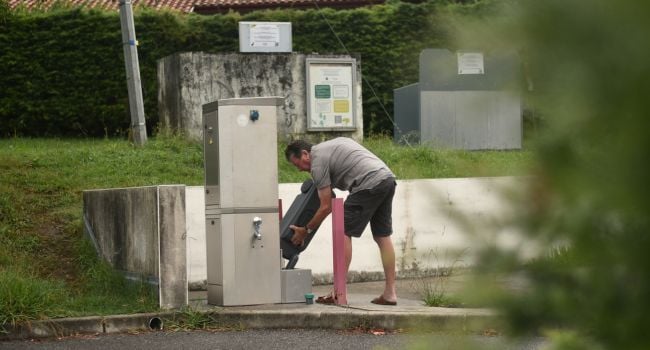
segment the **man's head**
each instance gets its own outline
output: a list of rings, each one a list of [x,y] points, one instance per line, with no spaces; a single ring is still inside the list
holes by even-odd
[[[310,143],[303,140],[297,140],[292,142],[286,147],[285,152],[285,158],[300,170],[303,171],[310,171],[311,167],[311,161],[310,154],[312,146]]]

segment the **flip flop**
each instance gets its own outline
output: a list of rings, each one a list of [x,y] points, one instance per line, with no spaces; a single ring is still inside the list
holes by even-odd
[[[333,305],[335,304],[335,300],[333,296],[329,295],[327,296],[321,296],[316,299],[316,303],[329,305]]]
[[[394,301],[389,301],[383,298],[383,295],[380,296],[372,300],[371,303],[379,305],[396,306],[398,302]]]

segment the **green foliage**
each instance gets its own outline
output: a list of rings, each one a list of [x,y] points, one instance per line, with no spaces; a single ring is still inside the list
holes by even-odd
[[[647,181],[650,177],[650,144],[648,111],[650,107],[650,81],[644,78],[650,74],[650,49],[641,43],[650,26],[646,15],[650,10],[649,2],[593,0],[586,6],[582,0],[541,0],[504,1],[504,12],[481,26],[470,23],[465,27],[470,30],[462,38],[477,41],[500,38],[496,45],[516,45],[523,53],[535,86],[534,102],[546,125],[535,142],[537,164],[528,195],[513,204],[520,210],[514,223],[529,243],[543,248],[540,257],[532,261],[523,260],[519,250],[505,250],[492,246],[487,248],[479,265],[513,273],[525,281],[528,287],[520,293],[502,295],[500,300],[514,330],[525,332],[558,327],[569,332],[557,337],[555,348],[649,349],[646,319],[650,313],[650,262],[648,258],[650,197]]]
[[[87,239],[80,239],[75,246],[76,256],[75,263],[79,264],[82,273],[78,282],[79,287],[66,305],[66,309],[73,315],[85,315],[90,314],[94,315],[121,314],[145,312],[150,312],[158,309],[157,289],[143,280],[131,281],[124,278],[121,273],[111,268],[108,263],[98,258],[93,246]]]
[[[481,151],[471,152],[460,150],[451,150],[435,149],[425,146],[404,146],[395,144],[390,137],[380,135],[365,138],[363,144],[386,163],[399,179],[417,179],[440,178],[501,176],[526,174],[531,163],[531,153],[527,151]],[[300,172],[290,163],[284,159],[284,151],[286,144],[278,143],[278,154],[279,176],[280,182],[302,182],[310,177],[307,172]]]
[[[432,307],[457,307],[462,304],[458,299],[453,297],[449,295],[447,291],[438,289],[435,285],[428,284],[430,285],[422,285],[422,299],[425,305]]]
[[[467,250],[453,253],[446,251],[441,253],[438,249],[432,249],[427,254],[427,260],[432,260],[435,262],[433,267],[435,274],[432,278],[430,269],[421,272],[414,280],[412,284],[413,289],[420,295],[425,305],[433,307],[458,307],[466,303],[461,301],[460,297],[456,295],[451,295],[451,291],[449,286],[452,275],[456,275],[458,268],[463,261],[463,257],[467,254]]]
[[[391,138],[384,136],[374,136],[364,139],[364,145],[388,164],[391,169],[396,175],[398,179],[414,179],[439,178],[496,176],[525,174],[531,161],[531,153],[526,151],[483,151],[471,152],[460,150],[436,149],[421,145],[415,146],[401,146],[393,143]]]
[[[119,16],[115,11],[88,10],[76,7],[59,6],[48,11],[7,10],[6,0],[2,0],[0,10],[0,89],[0,136],[18,135],[27,136],[110,136],[126,134],[130,124]],[[136,8],[135,23],[147,125],[151,129],[158,123],[156,70],[158,60],[173,53],[186,51],[233,52],[238,50],[238,21],[291,21],[293,26],[293,47],[296,52],[346,53],[346,48],[351,54],[360,55],[363,73],[368,85],[363,85],[364,131],[368,134],[393,131],[392,122],[387,114],[392,114],[392,89],[416,82],[418,78],[418,57],[421,50],[428,47],[445,47],[448,43],[448,32],[442,25],[441,7],[449,6],[447,1],[431,1],[418,4],[394,2],[384,5],[348,10],[269,10],[240,15],[236,13],[208,16]],[[453,5],[451,11],[471,12],[477,5]],[[330,29],[330,25],[343,43],[344,48]]]
[[[164,326],[166,330],[177,331],[204,330],[242,330],[242,326],[239,324],[225,324],[217,319],[214,315],[199,311],[191,307],[187,307],[174,314],[172,318],[164,320]]]
[[[305,172],[300,172],[296,169],[294,165],[287,161],[284,156],[284,151],[286,147],[286,143],[278,142],[278,176],[280,182],[289,183],[300,183],[310,178],[309,174]]]
[[[121,48],[113,43],[120,43],[119,22],[113,21],[111,17],[97,11],[83,11],[79,9],[58,9],[48,13],[16,14],[8,17],[6,22],[0,25],[0,45],[4,48],[0,57],[1,74],[0,82],[3,92],[0,101],[1,134],[54,135],[101,135],[114,132],[113,125],[120,125],[126,98],[122,92],[125,83],[110,75],[121,58]]]
[[[0,23],[2,23],[6,21],[6,19],[10,14],[11,9],[7,0],[0,0]]]
[[[62,305],[66,304],[66,290],[61,282],[38,279],[22,271],[18,271],[0,268],[0,307],[0,330],[3,324],[13,324],[32,319],[39,319],[49,315],[59,315],[63,314]]]
[[[9,313],[2,313],[2,318],[9,321],[66,315],[92,315],[152,311],[157,309],[157,297],[150,285],[142,281],[128,281],[97,258],[94,249],[81,233],[81,192],[86,189],[174,183],[200,184],[202,180],[202,154],[200,146],[177,137],[153,138],[141,150],[124,141],[110,140],[0,139],[0,272],[7,274],[1,284],[12,290],[20,288],[32,293],[24,296],[21,303],[14,303]],[[42,308],[40,304],[28,305],[42,289],[66,295],[65,300],[57,299],[56,305],[66,312],[51,308]],[[15,274],[27,281],[12,279]],[[0,304],[9,299],[1,295]],[[23,271],[23,266],[30,266],[30,271]]]

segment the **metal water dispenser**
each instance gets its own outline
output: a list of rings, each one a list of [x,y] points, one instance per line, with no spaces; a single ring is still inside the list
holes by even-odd
[[[206,224],[208,304],[225,306],[281,303],[281,257],[279,238],[277,140],[277,110],[284,102],[281,97],[223,99],[203,105]]]

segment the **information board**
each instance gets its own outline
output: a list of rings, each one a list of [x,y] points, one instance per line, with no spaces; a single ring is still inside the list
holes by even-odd
[[[308,121],[307,130],[312,131],[343,130],[356,130],[356,60],[352,58],[334,58],[330,59],[324,58],[307,58],[306,62],[307,92],[307,117]]]

